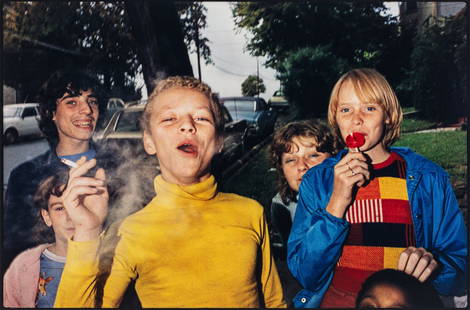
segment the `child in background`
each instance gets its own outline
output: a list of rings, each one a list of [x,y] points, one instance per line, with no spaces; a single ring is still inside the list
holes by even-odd
[[[383,269],[373,274],[364,282],[356,300],[356,308],[415,308],[428,309],[443,308],[443,305],[436,292],[429,283],[422,283],[414,277],[407,274],[405,272],[392,269]]]
[[[64,169],[57,168],[56,173],[47,177],[40,182],[33,201],[37,209],[37,223],[33,231],[36,238],[45,243],[24,251],[15,258],[5,273],[3,281],[3,302],[5,307],[30,308],[49,308],[53,307],[57,290],[65,262],[67,247],[67,240],[74,234],[74,227],[62,203],[60,189],[66,184],[68,171]]]
[[[440,295],[464,295],[466,290],[467,268],[467,230],[447,173],[442,168],[407,148],[390,147],[399,138],[402,112],[395,94],[384,77],[373,69],[354,69],[342,76],[333,88],[328,109],[328,120],[337,137],[344,141],[351,134],[364,137],[364,144],[349,150],[344,150],[308,171],[304,176],[300,189],[296,214],[288,244],[288,267],[305,289],[298,294],[294,303],[299,307],[354,307],[357,294],[363,281],[374,272],[386,268],[397,268],[415,277],[422,282],[430,279]]]
[[[282,238],[283,246],[283,253],[287,248],[287,242],[296,210],[298,190],[303,176],[310,168],[319,164],[332,155],[336,154],[336,142],[328,128],[322,124],[307,120],[303,121],[291,122],[276,131],[270,149],[270,154],[271,160],[277,171],[279,183],[278,187],[279,191],[272,200],[271,209],[271,220],[275,228]]]

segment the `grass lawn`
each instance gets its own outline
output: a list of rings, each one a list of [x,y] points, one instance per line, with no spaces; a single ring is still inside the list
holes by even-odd
[[[467,168],[467,135],[466,131],[440,131],[442,132],[422,133],[415,133],[403,134],[399,141],[397,141],[393,146],[404,146],[409,147],[415,151],[443,167],[450,175],[452,180],[452,184],[463,185],[461,184],[466,184]]]
[[[405,146],[410,148],[441,166],[450,174],[453,185],[462,188],[466,188],[467,164],[467,140],[465,131],[448,131],[446,132],[424,133],[415,133],[403,134],[400,140],[395,143],[394,146]],[[231,192],[252,198],[256,200],[266,207],[270,205],[270,201],[276,192],[276,183],[277,177],[276,172],[270,170],[271,166],[270,162],[267,157],[267,145],[236,175],[223,186],[223,190],[227,192]]]
[[[436,125],[436,123],[416,118],[409,118],[405,116],[402,123],[401,127],[401,131],[402,133],[413,132],[421,130],[423,130],[431,128]]]

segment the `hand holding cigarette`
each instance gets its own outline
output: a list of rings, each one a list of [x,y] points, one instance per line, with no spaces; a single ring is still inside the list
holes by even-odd
[[[75,163],[76,167],[71,168],[69,172],[69,179],[62,197],[64,205],[70,218],[74,224],[75,228],[75,233],[73,239],[76,241],[86,241],[94,239],[100,234],[102,225],[107,215],[108,203],[109,196],[106,185],[106,178],[104,169],[101,168],[97,170],[94,177],[86,177],[85,174],[97,164],[95,158],[88,161],[83,157]]]

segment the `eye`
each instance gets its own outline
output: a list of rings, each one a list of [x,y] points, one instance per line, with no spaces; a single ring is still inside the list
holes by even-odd
[[[320,157],[319,156],[319,154],[315,153],[311,154],[310,153],[309,157],[314,158]]]
[[[56,211],[62,211],[66,209],[62,206],[59,206],[53,209]]]
[[[284,160],[284,164],[287,164],[295,161],[296,160],[292,158],[288,158]]]
[[[378,109],[374,106],[367,106],[366,109],[368,111],[372,111],[370,112],[375,111]]]
[[[78,103],[74,100],[70,100],[65,102],[67,103],[65,104],[70,105],[75,105]]]
[[[196,117],[195,120],[198,121],[210,121],[208,118],[204,117]]]
[[[98,104],[97,100],[90,100],[89,102],[88,100],[88,104],[93,106],[97,106]]]
[[[163,118],[162,118],[161,122],[170,122],[175,120],[177,118],[173,117],[165,117]]]
[[[342,113],[346,113],[350,112],[350,108],[346,107],[342,107],[344,108],[340,108],[339,111]]]

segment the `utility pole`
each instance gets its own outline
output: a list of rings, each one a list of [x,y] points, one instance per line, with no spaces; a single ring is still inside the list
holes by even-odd
[[[196,20],[195,21],[196,41],[196,49],[197,55],[198,73],[198,77],[201,82],[202,80],[201,74],[200,55],[200,48],[198,24],[199,20],[199,16],[197,14],[195,17]]]
[[[260,81],[259,80],[259,62],[258,57],[256,58],[257,62],[257,97],[259,98],[260,91],[259,88]]]

